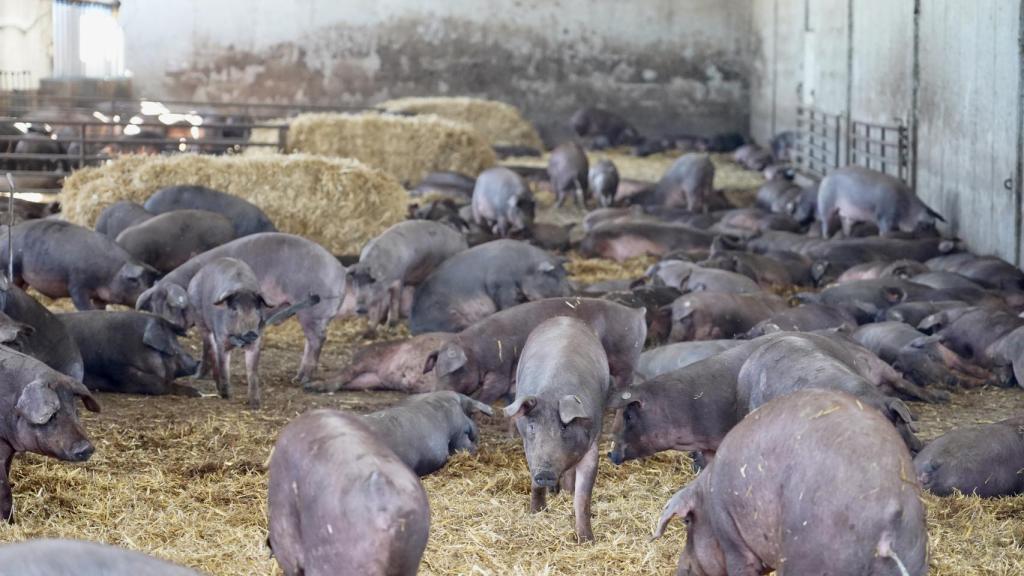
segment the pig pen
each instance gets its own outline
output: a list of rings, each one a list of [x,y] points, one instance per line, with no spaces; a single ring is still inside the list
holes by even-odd
[[[261,366],[265,407],[258,413],[245,409],[240,354],[236,354],[234,398],[228,402],[212,396],[196,399],[99,394],[103,413],[82,415],[98,450],[89,463],[69,464],[30,455],[19,457],[12,474],[18,522],[0,526],[0,542],[46,536],[86,538],[141,550],[217,575],[280,574],[266,547],[266,465],[277,434],[290,419],[312,408],[333,407],[368,413],[401,399],[400,393],[347,392],[311,396],[290,382],[303,344],[297,324],[292,321],[268,331]],[[519,439],[509,438],[504,420],[483,417],[480,449],[477,456],[457,455],[445,469],[423,480],[431,503],[431,535],[420,573],[428,575],[493,575],[672,574],[685,540],[683,524],[675,522],[662,539],[647,543],[665,501],[693,476],[689,459],[685,454],[668,453],[616,467],[602,457],[593,503],[594,544],[577,544],[572,529],[572,500],[563,494],[550,499],[547,512],[529,515],[529,478]],[[991,500],[963,496],[948,498],[927,497],[932,575],[1015,575],[1024,573],[1024,496]],[[948,405],[910,404],[920,417],[921,437],[929,439],[957,426],[999,420],[1024,410],[1024,393],[1019,390],[983,389],[958,393]],[[354,351],[368,342],[405,336],[404,328],[369,334],[363,321],[352,319],[333,322],[322,359],[321,374],[341,369]],[[587,282],[639,275],[650,261],[642,258],[620,263],[573,256],[569,268],[575,281]],[[664,169],[672,157],[634,159],[609,153],[628,177],[650,178],[625,166]],[[718,159],[718,186],[757,178]],[[214,394],[213,382],[198,383],[205,394]],[[49,303],[55,309],[70,310],[69,301]],[[198,342],[192,338],[187,345],[198,355]],[[549,208],[542,209],[543,218],[553,218]],[[607,438],[602,444],[602,454],[610,448]]]

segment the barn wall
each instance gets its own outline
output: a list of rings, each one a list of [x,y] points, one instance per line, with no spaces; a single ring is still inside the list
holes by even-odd
[[[592,102],[626,113],[642,130],[708,133],[725,130],[745,131],[749,123],[748,60],[751,20],[751,0],[496,0],[483,5],[477,0],[453,0],[427,3],[415,0],[296,0],[291,3],[267,0],[136,0],[122,4],[121,17],[126,36],[127,67],[133,71],[136,88],[145,96],[219,100],[299,101],[340,105],[362,105],[394,97],[417,95],[478,95],[504,100],[521,107],[530,118],[545,126],[563,127],[570,112],[582,102]]]
[[[52,0],[0,0],[0,72],[28,72],[28,78],[20,77],[13,79],[9,76],[0,81],[0,89],[27,89],[37,87],[41,79],[49,76],[52,70],[52,21],[51,12]]]
[[[793,114],[798,102],[860,121],[884,124],[904,123],[917,133],[916,186],[919,195],[949,220],[947,230],[961,237],[978,253],[993,253],[1020,265],[1022,244],[1021,213],[1022,115],[1021,0],[992,0],[967,6],[960,0],[754,0],[753,47],[763,51],[752,58],[750,131],[759,138],[797,127]],[[781,99],[791,78],[800,78],[800,94],[794,100]],[[804,28],[793,25],[800,10],[805,11]],[[783,52],[781,39],[802,49]],[[914,92],[915,62],[919,88]]]

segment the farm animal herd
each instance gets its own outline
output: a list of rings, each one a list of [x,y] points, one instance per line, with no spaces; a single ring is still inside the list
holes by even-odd
[[[93,231],[55,218],[24,220],[0,241],[0,259],[14,264],[0,291],[0,518],[12,522],[16,510],[7,476],[15,453],[34,452],[69,461],[86,461],[96,448],[77,416],[77,400],[99,412],[93,391],[199,396],[184,377],[212,375],[220,397],[231,397],[230,353],[241,348],[245,356],[248,407],[260,408],[259,350],[264,327],[296,316],[306,339],[295,380],[311,392],[398,390],[413,394],[394,406],[366,415],[322,408],[299,416],[282,430],[269,462],[269,546],[285,574],[413,574],[431,533],[428,498],[418,476],[442,473],[451,453],[476,450],[481,433],[475,415],[496,416],[495,403],[523,441],[531,482],[530,511],[542,510],[551,492],[572,493],[576,535],[581,541],[611,537],[590,521],[605,418],[612,418],[612,464],[669,450],[692,452],[700,473],[669,499],[656,525],[655,537],[677,516],[689,525],[678,574],[926,574],[928,567],[923,488],[943,496],[957,491],[991,497],[1024,492],[1024,415],[995,424],[957,429],[925,445],[917,436],[912,401],[944,402],[955,388],[1024,385],[1024,272],[995,257],[974,255],[935,229],[941,217],[900,180],[857,165],[836,169],[820,183],[798,183],[776,154],[747,144],[735,151],[736,162],[769,173],[752,206],[734,207],[714,185],[715,166],[704,152],[685,152],[656,183],[629,181],[606,159],[593,165],[578,141],[554,148],[546,171],[507,164],[478,175],[430,174],[413,193],[433,195],[368,244],[349,266],[309,239],[277,231],[261,209],[239,198],[187,183],[157,191],[142,206],[122,201],[105,208]],[[33,574],[70,565],[87,574],[187,574],[191,571],[128,551],[83,542],[34,541],[0,548],[0,574]],[[412,338],[369,345],[339,374],[316,374],[330,321],[348,313],[362,315],[372,324],[408,322]],[[581,286],[570,279],[562,251],[568,243],[587,256],[618,260],[652,255],[660,259],[644,276]],[[590,108],[573,115],[572,126],[587,147],[642,144],[634,128],[612,112]],[[568,202],[585,209],[582,240],[569,240],[566,229],[538,222],[534,189],[547,186],[555,196],[555,211]],[[79,312],[54,315],[24,291],[27,286],[51,298],[70,297]],[[195,327],[204,351],[198,363],[177,341]],[[130,306],[138,311],[103,311],[107,304]]]

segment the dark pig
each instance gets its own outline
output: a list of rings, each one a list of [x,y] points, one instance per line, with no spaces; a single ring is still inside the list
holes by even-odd
[[[932,291],[928,287],[894,277],[885,277],[871,280],[856,280],[830,287],[816,294],[802,293],[797,296],[803,303],[816,303],[842,310],[856,319],[859,324],[870,323],[888,308],[909,299],[921,299]]]
[[[430,515],[427,495],[414,472],[395,455],[358,416],[334,410],[321,409],[308,412],[291,421],[280,434],[270,457],[268,501],[269,533],[268,542],[285,576],[346,573],[374,576],[411,576],[416,574],[429,534]]]
[[[145,209],[155,215],[175,210],[192,209],[204,210],[221,214],[232,222],[236,238],[264,232],[276,232],[277,230],[271,221],[261,209],[246,200],[233,195],[201,186],[183,185],[159,189],[144,202]]]
[[[95,450],[80,422],[76,407],[76,399],[81,398],[86,408],[94,412],[100,412],[100,406],[83,384],[48,367],[35,359],[5,347],[0,347],[0,412],[3,416],[0,420],[0,521],[14,521],[14,508],[9,475],[14,455],[21,452],[32,452],[66,461],[79,462],[88,460]]]
[[[592,192],[598,199],[600,206],[605,207],[610,207],[614,202],[618,188],[620,177],[616,166],[612,161],[605,159],[600,161],[589,169],[588,178],[589,185]]]
[[[877,316],[876,321],[895,321],[902,322],[914,327],[918,326],[926,317],[942,311],[957,308],[965,308],[970,305],[962,301],[948,300],[950,301],[925,301],[905,302],[886,309]]]
[[[124,230],[130,227],[143,222],[155,216],[146,210],[142,205],[128,201],[118,201],[108,206],[102,210],[95,224],[95,231],[113,240]]]
[[[647,327],[647,341],[651,343],[659,343],[667,340],[671,327],[671,310],[669,305],[682,294],[679,290],[666,286],[637,285],[625,290],[608,292],[600,295],[601,298],[630,307],[644,310]]]
[[[414,197],[432,195],[448,196],[458,201],[470,201],[475,183],[475,178],[458,172],[450,171],[435,171],[427,174],[416,187],[409,191],[410,196]]]
[[[744,275],[734,272],[713,268],[706,268],[699,265],[678,260],[666,260],[653,265],[647,272],[647,276],[657,283],[676,288],[682,292],[708,292],[731,293],[737,294],[758,292],[762,290],[756,282]]]
[[[428,332],[456,332],[489,315],[524,302],[566,295],[570,292],[562,259],[518,240],[496,240],[461,252],[448,259],[430,274],[416,289],[409,323],[412,334]]]
[[[708,211],[706,200],[713,194],[715,168],[708,155],[689,153],[682,156],[673,163],[657,183],[651,193],[636,203],[672,207],[684,206],[691,212]]]
[[[497,313],[454,335],[451,340],[429,355],[424,367],[424,372],[433,371],[437,378],[438,388],[452,390],[471,396],[488,405],[507,395],[514,389],[512,378],[520,353],[531,330],[545,320],[558,316],[577,318],[589,325],[597,334],[603,345],[608,359],[609,370],[617,387],[627,386],[632,382],[634,369],[646,339],[645,311],[603,300],[586,298],[554,298],[520,305]]]
[[[986,371],[966,362],[957,354],[943,345],[939,336],[929,336],[902,322],[889,321],[868,324],[857,329],[852,335],[855,340],[891,365],[911,381],[923,387],[939,384],[950,386],[976,387],[985,384],[988,377]]]
[[[30,330],[22,332],[17,340],[16,350],[33,357],[55,370],[68,376],[79,382],[84,380],[84,367],[81,355],[77,344],[62,322],[44,306],[17,286],[7,285],[6,289],[0,290],[0,299],[2,312],[18,323],[28,326]],[[7,283],[0,274],[0,286]]]
[[[789,205],[798,199],[802,191],[801,187],[790,180],[780,175],[767,181],[758,188],[755,194],[755,207],[768,212],[779,214],[785,214],[790,213]]]
[[[639,133],[631,124],[619,115],[611,111],[601,108],[588,106],[577,110],[570,119],[570,124],[576,135],[586,140],[591,148],[603,148],[633,144],[640,140]]]
[[[762,171],[774,162],[771,152],[753,143],[749,143],[741,146],[733,152],[733,160],[745,169],[755,171]]]
[[[423,368],[428,356],[437,350],[454,336],[450,333],[425,333],[403,340],[374,343],[358,348],[349,364],[338,374],[326,377],[322,382],[307,384],[306,390],[312,392],[334,392],[340,390],[392,390],[409,393],[419,393],[435,391],[436,379],[433,372],[424,373]]]
[[[186,290],[193,277],[208,263],[223,257],[232,257],[246,263],[252,270],[260,284],[260,292],[265,302],[276,309],[307,303],[315,296],[319,302],[296,312],[306,340],[306,344],[296,379],[303,384],[312,380],[326,336],[327,325],[340,311],[346,287],[346,270],[332,254],[316,243],[298,236],[280,233],[262,233],[240,238],[196,256],[167,275],[141,296],[136,304],[137,309],[151,311],[164,317],[183,328],[187,326],[188,295]]]
[[[356,293],[357,313],[367,316],[372,326],[386,321],[394,326],[400,320],[403,289],[421,284],[438,266],[450,257],[467,249],[468,245],[464,236],[448,226],[431,221],[405,221],[392,226],[366,244],[361,252],[359,263],[349,268],[349,278]]]
[[[868,222],[876,224],[881,235],[885,236],[897,230],[910,233],[935,228],[936,220],[945,222],[944,218],[920,200],[909,186],[893,176],[860,166],[847,166],[830,172],[820,185],[818,199],[818,218],[821,223],[823,238],[829,238],[833,233],[836,219],[841,220],[844,235],[849,237],[853,222]]]
[[[776,313],[756,325],[745,334],[745,338],[755,338],[770,333],[782,331],[807,332],[816,330],[833,329],[848,331],[853,331],[857,326],[856,319],[845,311],[817,304],[806,304],[783,310]]]
[[[165,274],[176,268],[193,256],[231,241],[236,237],[232,222],[218,213],[192,209],[166,212],[148,219],[121,232],[116,238],[116,242],[138,261],[147,264],[161,273]]]
[[[471,417],[477,413],[493,415],[492,408],[461,394],[450,391],[437,391],[412,396],[392,406],[364,416],[363,422],[380,442],[389,447],[399,459],[420,476],[428,475],[444,467],[450,456],[459,451],[476,452],[479,435],[478,427]]]
[[[911,260],[897,260],[895,261],[873,261],[855,265],[847,269],[834,281],[839,284],[859,280],[869,280],[887,277],[892,277],[908,279],[928,270],[923,263]]]
[[[588,180],[589,166],[586,154],[580,145],[573,141],[569,141],[558,146],[551,152],[547,168],[551,186],[556,195],[556,207],[562,208],[567,196],[572,196],[575,206],[586,208],[590,193]]]
[[[987,288],[999,290],[1024,290],[1024,271],[997,257],[991,256],[977,256],[965,253],[934,257],[926,262],[929,268],[936,271],[954,272],[962,275]]]
[[[580,253],[588,257],[600,257],[621,261],[640,256],[652,255],[659,256],[675,250],[692,249],[708,249],[716,235],[710,232],[685,225],[650,222],[624,222],[601,225],[590,230],[583,239],[580,246]]]
[[[925,489],[939,496],[948,496],[958,492],[967,495],[976,495],[985,498],[1016,495],[1024,491],[1024,416],[1018,416],[995,423],[961,427],[948,432],[929,443],[914,459],[918,479]]]
[[[743,340],[710,340],[672,343],[642,352],[636,368],[636,374],[641,378],[646,380],[679,369],[743,344]]]
[[[194,375],[198,364],[179,343],[177,339],[183,332],[164,319],[152,314],[129,311],[107,312],[103,310],[62,314],[57,316],[74,339],[81,352],[85,368],[84,384],[91,390],[136,394],[157,395],[171,394],[198,397],[200,393],[192,387],[176,383],[175,378]]]
[[[752,232],[757,232],[765,230],[782,230],[796,232],[801,229],[801,224],[786,214],[782,214],[766,212],[758,208],[738,208],[726,211],[718,222],[711,229],[723,234],[730,234],[738,236]]]
[[[32,220],[13,226],[12,235],[14,246],[14,282],[20,286],[30,286],[50,298],[70,297],[78,310],[88,310],[108,304],[133,305],[140,294],[151,286],[157,277],[157,271],[138,261],[112,240],[94,231],[67,222],[55,220]],[[7,236],[0,233],[0,260],[8,262]]]
[[[787,288],[797,283],[786,264],[775,258],[768,256],[752,253],[728,250],[716,250],[713,246],[711,255],[706,260],[699,262],[700,266],[707,268],[715,268],[741,274],[751,279],[759,285],[770,287]]]
[[[591,497],[598,466],[598,443],[600,438],[605,399],[610,383],[608,360],[601,342],[589,325],[575,318],[555,317],[540,324],[530,333],[520,357],[516,375],[516,398],[505,410],[505,415],[513,419],[524,442],[524,449],[531,476],[531,513],[545,509],[546,491],[556,489],[560,483],[573,493],[576,535],[581,542],[594,540],[590,518]]]
[[[531,190],[523,178],[508,168],[500,166],[486,170],[477,178],[472,197],[472,212],[474,224],[483,227],[489,227],[492,234],[505,238],[512,232],[527,230],[533,225],[535,203]]]
[[[671,341],[711,340],[735,337],[750,330],[758,323],[787,308],[786,302],[774,294],[763,292],[740,294],[705,292],[683,295],[672,304],[672,318]]]
[[[851,396],[831,391],[809,390],[770,402],[737,426],[722,443],[718,457],[694,481],[671,497],[662,513],[653,537],[660,537],[673,517],[683,518],[689,525],[686,545],[679,561],[678,574],[713,576],[766,573],[772,570],[788,574],[827,574],[841,576],[893,574],[924,576],[928,571],[925,512],[918,483],[907,478],[912,458],[886,421]],[[867,470],[860,464],[863,460],[875,463]]]
[[[198,572],[139,552],[93,542],[71,540],[37,539],[0,546],[0,576],[201,576]]]

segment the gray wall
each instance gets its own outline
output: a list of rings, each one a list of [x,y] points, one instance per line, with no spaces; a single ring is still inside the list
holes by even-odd
[[[745,131],[749,123],[748,60],[751,24],[751,0],[492,0],[453,0],[425,2],[418,0],[300,0],[289,2],[274,0],[135,0],[122,3],[121,18],[126,37],[127,66],[141,95],[206,100],[246,100],[358,105],[409,95],[475,95],[504,100],[520,107],[532,119],[544,126],[563,127],[568,116],[581,103],[595,103],[622,112],[646,132],[710,132],[729,130]]]
[[[763,142],[777,132],[797,128],[793,112],[799,102],[830,113],[872,123],[905,124],[916,134],[916,187],[918,195],[950,220],[946,230],[963,238],[976,252],[996,254],[1019,265],[1021,260],[1021,211],[1022,113],[1020,25],[1022,17],[1022,0],[991,0],[966,4],[961,0],[754,0],[754,46],[775,48],[756,56],[751,80],[751,133]]]

